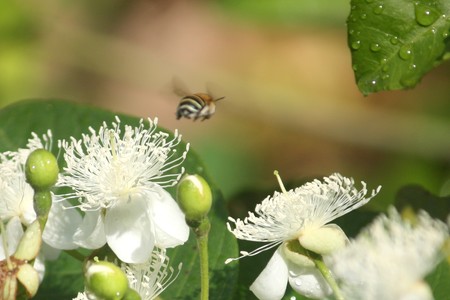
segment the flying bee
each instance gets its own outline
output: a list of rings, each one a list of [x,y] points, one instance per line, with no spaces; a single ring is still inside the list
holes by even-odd
[[[225,98],[226,97],[222,97],[216,98],[212,94],[207,87],[207,93],[192,93],[188,91],[185,87],[183,83],[177,78],[173,79],[174,92],[178,95],[182,97],[177,108],[176,115],[177,119],[180,119],[182,117],[195,120],[202,118],[202,121],[211,117],[215,112],[216,102]]]

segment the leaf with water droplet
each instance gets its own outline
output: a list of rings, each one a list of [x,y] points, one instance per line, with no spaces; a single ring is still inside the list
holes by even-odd
[[[353,32],[352,39],[349,34],[348,44],[351,49],[352,61],[353,66],[358,66],[354,71],[359,90],[365,95],[384,90],[392,90],[410,88],[416,85],[425,74],[443,61],[446,57],[450,57],[450,50],[446,49],[446,45],[450,28],[450,0],[419,0],[415,1],[405,0],[351,0],[352,9],[347,21],[349,32]],[[354,33],[360,33],[357,38]]]

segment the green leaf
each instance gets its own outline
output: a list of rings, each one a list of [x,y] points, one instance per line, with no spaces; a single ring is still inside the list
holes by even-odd
[[[450,212],[450,196],[441,197],[434,195],[424,188],[419,185],[413,184],[402,187],[396,195],[396,200],[395,204],[396,208],[400,211],[410,208],[417,213],[420,209],[424,210],[434,218],[437,218],[445,222],[447,221],[447,218]]]
[[[442,62],[446,50],[446,46],[449,42],[450,24],[450,0],[420,0],[416,1],[404,0],[351,0],[351,12],[347,21],[348,25],[348,44],[351,50],[353,67],[358,87],[363,94],[367,94],[385,90],[394,90],[414,87],[427,72]]]
[[[450,266],[449,261],[445,260],[439,264],[433,272],[426,277],[426,280],[430,286],[433,292],[434,299],[447,299],[450,292],[450,285],[448,284],[450,281]]]
[[[32,131],[40,135],[51,129],[54,143],[59,139],[68,139],[71,135],[79,139],[82,133],[88,132],[89,125],[95,129],[99,128],[104,121],[109,124],[114,121],[114,117],[118,114],[123,124],[138,125],[140,119],[79,104],[55,100],[30,100],[17,103],[0,110],[0,151],[15,150],[19,147],[24,147]],[[224,265],[225,258],[236,257],[238,253],[236,241],[226,228],[227,214],[222,194],[209,177],[199,157],[191,149],[183,165],[187,172],[191,174],[196,173],[205,178],[210,184],[213,195],[213,206],[210,213],[211,229],[209,241],[210,287],[210,299],[232,299],[237,283],[238,271],[237,264],[231,265]],[[192,232],[187,243],[169,251],[172,267],[176,268],[181,261],[183,266],[178,277],[161,296],[162,299],[198,299],[200,290],[199,263],[194,234]],[[63,262],[58,264],[56,270],[50,262],[46,263],[48,267],[45,279],[37,294],[45,293],[40,299],[48,299],[46,295],[51,295],[53,299],[68,299],[75,296],[77,291],[83,291],[77,279],[81,272],[81,264],[74,266],[70,263],[64,264],[68,258],[64,258]],[[178,145],[178,151],[183,151],[186,146],[185,142]],[[175,198],[175,187],[168,190]],[[58,150],[54,145],[52,152],[57,155]],[[62,164],[62,155],[59,155],[59,163]],[[72,272],[79,268],[79,272]],[[61,170],[64,165],[60,165]],[[72,281],[74,285],[70,287]]]

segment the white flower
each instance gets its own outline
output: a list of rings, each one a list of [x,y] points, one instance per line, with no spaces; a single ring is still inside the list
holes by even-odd
[[[321,298],[332,292],[321,276],[314,267],[314,263],[307,257],[298,253],[295,249],[296,245],[320,254],[326,254],[344,246],[347,240],[345,234],[337,225],[328,223],[341,216],[365,204],[378,193],[380,187],[373,191],[369,197],[365,198],[367,193],[366,184],[362,181],[362,189],[358,191],[354,186],[353,179],[344,177],[337,173],[324,178],[323,182],[316,180],[293,190],[286,191],[276,172],[282,192],[275,192],[273,197],[268,197],[256,206],[255,213],[250,212],[248,217],[243,220],[236,220],[230,217],[229,221],[234,224],[234,230],[228,222],[227,227],[237,238],[245,240],[269,243],[249,253],[242,251],[242,256],[252,256],[271,248],[282,244],[274,254],[266,267],[250,288],[259,299],[281,299],[285,292],[287,281],[297,292],[312,298]],[[225,262],[228,263],[235,259],[230,259]]]
[[[131,288],[135,290],[140,295],[142,300],[149,300],[154,299],[159,295],[175,280],[181,269],[181,264],[179,264],[177,273],[174,273],[174,269],[169,266],[169,258],[166,254],[166,250],[164,249],[155,248],[150,259],[146,263],[140,264],[122,264],[122,269],[127,276]]]
[[[433,219],[426,213],[422,211],[418,214],[417,220],[414,225],[401,219],[396,209],[390,209],[388,216],[384,215],[380,216],[353,241],[345,248],[324,259],[340,283],[345,300],[361,299],[370,300],[380,299],[389,300],[405,300],[409,299],[422,300],[429,300],[433,299],[430,288],[424,280],[424,276],[433,270],[443,256],[440,251],[443,244],[449,235],[447,226],[443,222]]]
[[[80,202],[77,206],[86,213],[83,222],[73,238],[79,246],[91,249],[101,248],[106,242],[120,260],[129,263],[141,263],[148,260],[154,246],[165,248],[172,247],[182,244],[188,239],[189,231],[184,215],[171,195],[162,188],[175,185],[185,169],[175,173],[175,169],[183,162],[187,154],[188,148],[178,156],[175,148],[182,140],[176,131],[174,137],[170,138],[168,134],[157,130],[157,120],[150,121],[147,129],[142,119],[138,127],[125,126],[123,133],[118,117],[110,128],[104,122],[98,132],[90,128],[90,134],[84,134],[81,140],[61,141],[58,145],[65,150],[64,157],[68,166],[64,168],[65,173],[61,177],[58,186],[70,186],[74,192],[62,196],[66,199],[76,199]]]
[[[0,153],[0,220],[4,222],[10,222],[15,219],[24,226],[30,225],[36,218],[33,201],[34,192],[32,188],[26,181],[24,166],[27,158],[30,153],[37,149],[43,148],[50,150],[52,143],[52,135],[50,130],[42,136],[43,143],[39,137],[34,133],[32,133],[32,138],[28,140],[27,147],[14,152]],[[46,225],[43,234],[43,238],[44,242],[56,249],[63,249],[67,250],[77,248],[77,246],[72,241],[72,237],[75,231],[74,229],[81,221],[81,217],[77,211],[66,211],[62,209],[63,202],[54,202],[51,207]],[[51,198],[55,198],[53,194]]]

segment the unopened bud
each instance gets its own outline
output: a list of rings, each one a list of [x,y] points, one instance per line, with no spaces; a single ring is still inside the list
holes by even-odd
[[[55,184],[57,180],[59,171],[58,164],[56,159],[54,155],[50,152],[44,149],[37,149],[32,152],[28,157],[25,166],[25,170],[27,181],[35,190],[47,190]]]
[[[185,214],[187,220],[190,221],[200,222],[209,212],[211,208],[212,202],[212,193],[210,188],[208,184],[203,177],[196,175],[187,175],[182,178],[178,185],[177,190],[177,199],[179,204],[181,208]]]
[[[111,300],[118,300],[123,298],[128,289],[128,281],[126,276],[119,266],[117,266],[110,262],[104,261],[95,261],[88,263],[85,273],[86,287],[87,291],[100,299]]]

